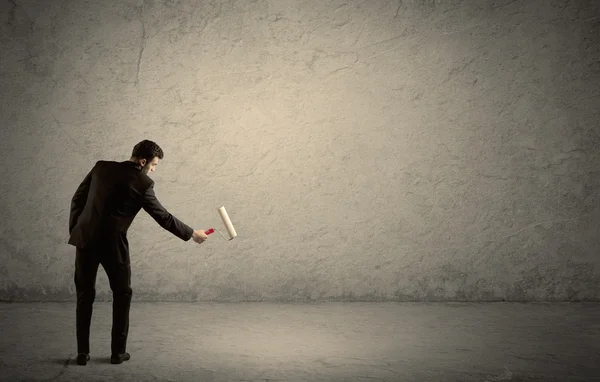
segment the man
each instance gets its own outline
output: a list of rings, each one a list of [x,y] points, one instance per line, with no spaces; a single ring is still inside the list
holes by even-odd
[[[111,363],[118,364],[130,359],[130,354],[126,352],[126,347],[129,325],[129,311],[132,294],[130,261],[127,234],[128,229],[141,207],[163,228],[186,242],[191,238],[199,245],[208,238],[203,230],[194,230],[169,213],[158,201],[153,190],[154,182],[147,174],[154,172],[159,160],[163,158],[163,150],[154,142],[146,140],[140,142],[134,147],[131,158],[125,162],[98,161],[82,182],[72,198],[69,224],[70,239],[68,243],[76,247],[76,255],[74,280],[77,292],[76,331],[78,352],[77,361],[78,365],[85,365],[89,359],[89,341],[92,307],[95,297],[95,285],[98,266],[102,265],[108,277],[113,296],[113,313],[111,351]]]

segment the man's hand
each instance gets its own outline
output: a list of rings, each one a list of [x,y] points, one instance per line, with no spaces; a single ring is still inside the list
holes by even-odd
[[[192,235],[192,239],[197,243],[200,244],[204,242],[208,237],[205,232],[204,230],[194,230]]]

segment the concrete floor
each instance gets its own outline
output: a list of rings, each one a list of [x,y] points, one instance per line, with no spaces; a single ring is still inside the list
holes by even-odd
[[[0,303],[1,340],[0,338],[0,381],[343,381],[600,381],[600,303],[332,303],[310,304],[236,303],[132,303],[129,348],[132,359],[120,365],[109,364],[110,347],[111,303],[96,302],[92,324],[91,360],[86,367],[75,364],[75,303]]]

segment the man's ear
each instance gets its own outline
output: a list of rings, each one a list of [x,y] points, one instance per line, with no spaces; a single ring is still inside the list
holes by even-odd
[[[144,167],[146,163],[146,159],[142,159],[140,163],[141,166]]]

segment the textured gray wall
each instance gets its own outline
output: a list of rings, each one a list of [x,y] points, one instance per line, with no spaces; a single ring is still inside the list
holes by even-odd
[[[0,103],[2,160],[0,294],[2,300],[74,300],[74,248],[67,245],[69,202],[79,183],[97,160],[127,160],[135,143],[148,138],[160,144],[166,155],[154,176],[157,196],[170,212],[195,228],[223,227],[216,209],[225,204],[239,236],[229,243],[216,234],[201,246],[182,241],[163,230],[142,210],[129,231],[134,299],[157,300],[558,300],[600,300],[600,154],[599,150],[600,10],[595,1],[317,1],[65,1],[1,0],[1,29]],[[101,267],[97,279],[97,300],[111,299],[107,277]]]

